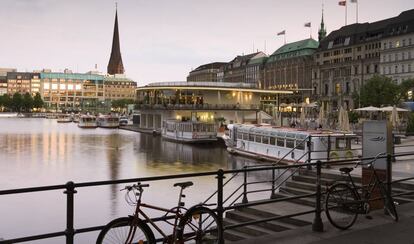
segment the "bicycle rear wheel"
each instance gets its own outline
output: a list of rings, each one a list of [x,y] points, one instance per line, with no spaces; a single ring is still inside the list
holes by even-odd
[[[329,187],[327,194],[325,205],[325,212],[327,217],[331,224],[337,228],[344,230],[348,229],[353,225],[356,220],[358,215],[357,211],[361,204],[358,200],[358,197],[354,190],[348,185],[343,183],[338,183]]]
[[[384,202],[384,208],[389,215],[391,216],[394,221],[398,221],[398,216],[393,198],[391,196],[385,188],[386,187],[382,184],[379,184],[380,189]]]
[[[140,220],[139,219],[135,225],[135,231],[132,238],[130,237],[128,240],[128,236],[132,227],[131,226],[133,222],[133,217],[123,217],[114,220],[107,224],[102,230],[99,235],[97,239],[97,244],[123,244],[130,240],[135,244],[155,244],[155,239],[154,235],[149,226]]]
[[[180,243],[210,244],[219,243],[221,231],[221,227],[219,224],[217,215],[211,210],[205,207],[198,206],[189,209],[185,214],[180,221],[179,228],[178,227],[177,237]]]

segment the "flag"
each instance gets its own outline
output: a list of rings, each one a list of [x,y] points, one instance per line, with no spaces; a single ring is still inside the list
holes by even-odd
[[[358,0],[350,0],[351,3],[358,3]]]
[[[281,32],[277,33],[278,37],[280,35],[285,35],[285,30],[284,30]]]
[[[304,26],[305,27],[311,27],[311,22],[307,22],[309,23],[305,23]]]
[[[346,1],[340,1],[337,3],[341,6],[346,6]]]

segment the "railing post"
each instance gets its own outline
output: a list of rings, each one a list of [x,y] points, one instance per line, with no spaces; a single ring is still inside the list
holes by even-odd
[[[246,165],[243,167],[244,171],[244,176],[243,191],[243,196],[242,203],[248,203],[247,192],[247,169]]]
[[[217,172],[217,188],[218,186],[217,193],[217,208],[218,224],[222,227],[220,228],[222,233],[218,233],[220,234],[219,244],[224,244],[224,232],[223,227],[224,229],[223,222],[223,215],[224,211],[223,206],[223,187],[224,173],[222,169],[219,169]]]
[[[390,196],[392,195],[392,158],[391,154],[387,154],[387,158],[386,173],[386,181],[387,191]]]
[[[312,169],[312,166],[310,165],[311,161],[311,136],[309,136],[308,139],[307,143],[308,153],[308,158],[307,160],[308,164],[307,169],[310,170]]]
[[[65,233],[66,237],[66,244],[73,244],[74,242],[74,237],[75,233],[74,226],[74,195],[76,192],[74,182],[70,181],[66,183],[66,189],[63,194],[67,194],[67,207],[66,228]]]
[[[271,194],[270,199],[274,199],[276,198],[275,189],[275,183],[276,185],[275,180],[276,176],[275,172],[275,168],[273,167],[276,165],[271,165],[273,166],[272,171],[272,179]]]
[[[323,225],[321,217],[321,200],[322,196],[321,189],[321,168],[322,164],[320,160],[319,159],[316,163],[316,189],[316,196],[315,211],[315,215],[312,226],[312,230],[316,232],[323,232]]]

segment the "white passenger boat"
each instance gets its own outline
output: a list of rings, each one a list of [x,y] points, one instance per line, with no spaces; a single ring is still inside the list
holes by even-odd
[[[118,128],[119,126],[119,117],[114,115],[100,115],[99,117],[98,115],[97,121],[98,127],[105,128]]]
[[[97,126],[96,117],[92,115],[81,115],[79,119],[78,127],[81,128],[97,128]]]
[[[57,118],[57,122],[60,123],[68,123],[72,122],[72,118],[70,114],[59,114]]]
[[[124,116],[121,116],[119,119],[119,123],[120,127],[122,125],[128,125],[128,117]]]
[[[80,115],[78,114],[74,114],[73,116],[73,120],[71,120],[75,123],[79,123],[80,119]]]
[[[332,161],[343,158],[352,158],[357,157],[359,152],[351,150],[351,140],[357,136],[351,133],[344,133],[335,131],[315,130],[304,130],[293,128],[289,128],[254,125],[232,124],[228,125],[229,133],[223,137],[224,138],[228,152],[256,158],[273,161],[282,159],[285,163],[293,162],[298,163],[304,163],[308,161],[309,149],[312,162],[316,159],[325,159],[329,157]],[[308,145],[310,141],[310,150]]]
[[[217,126],[213,123],[209,123],[194,121],[186,121],[168,120],[163,122],[162,130],[161,134],[163,138],[176,141],[190,143],[201,143],[212,142],[217,141]]]

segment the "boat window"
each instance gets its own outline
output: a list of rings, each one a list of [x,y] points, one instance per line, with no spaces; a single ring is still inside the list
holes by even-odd
[[[257,135],[255,137],[255,142],[261,143],[262,137],[263,136]]]
[[[286,139],[286,147],[289,148],[294,148],[294,140],[290,139]]]
[[[351,149],[351,146],[352,138],[346,138],[346,149]]]
[[[306,149],[305,148],[306,141],[300,140],[296,140],[296,149],[302,150]]]
[[[265,136],[263,136],[262,141],[262,143],[267,144],[269,144],[269,137]]]
[[[346,142],[345,138],[336,138],[336,149],[346,149]]]
[[[254,141],[254,135],[250,134],[249,137],[249,141]]]
[[[286,137],[289,138],[295,138],[296,134],[292,133],[286,133]]]
[[[237,139],[242,139],[243,137],[242,133],[238,132],[240,133],[237,133]]]
[[[274,137],[270,137],[270,143],[271,145],[275,145],[276,143],[276,139]]]
[[[286,133],[287,132],[278,132],[277,135],[279,137],[285,137]]]
[[[282,138],[278,137],[277,140],[277,146],[284,147],[285,146],[285,142],[284,138]]]

